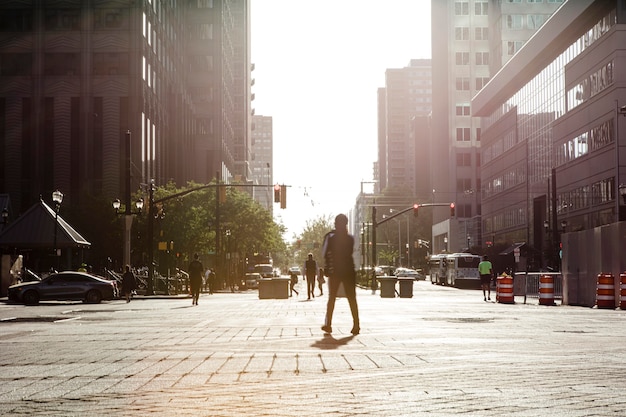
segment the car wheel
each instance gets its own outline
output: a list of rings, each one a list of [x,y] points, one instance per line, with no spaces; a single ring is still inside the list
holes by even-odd
[[[35,305],[39,304],[39,300],[40,300],[39,296],[37,292],[33,290],[29,290],[31,291],[28,291],[23,294],[23,298],[24,304],[29,305]]]
[[[100,292],[96,290],[91,290],[87,293],[86,297],[86,301],[87,303],[96,304],[100,303],[102,299],[102,296]]]

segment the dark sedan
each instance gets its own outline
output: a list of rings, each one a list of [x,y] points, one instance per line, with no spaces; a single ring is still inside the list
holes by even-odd
[[[8,296],[11,301],[22,302],[27,305],[35,305],[44,300],[81,300],[87,303],[100,303],[101,300],[110,300],[114,298],[118,295],[116,283],[87,273],[70,271],[66,271],[52,274],[40,281],[34,282],[26,282],[10,286],[8,290]]]

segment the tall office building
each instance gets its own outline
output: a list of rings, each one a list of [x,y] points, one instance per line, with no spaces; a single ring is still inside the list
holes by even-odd
[[[481,136],[480,119],[472,116],[471,98],[487,84],[493,74],[518,50],[561,4],[563,0],[547,0],[543,2],[520,0],[501,1],[495,0],[433,0],[431,4],[432,22],[432,48],[433,90],[431,128],[433,163],[432,177],[433,201],[440,203],[455,203],[456,218],[450,218],[449,210],[433,210],[433,249],[437,252],[441,250],[457,251],[466,247],[469,240],[471,245],[485,246],[480,226],[481,204],[480,196],[481,182],[480,173],[481,159],[480,152]]]
[[[126,173],[125,141],[131,140],[132,190],[154,178],[157,185],[173,180],[181,186],[191,180],[206,184],[217,176],[227,181],[235,175],[247,175],[246,160],[249,156],[251,115],[249,21],[248,0],[201,0],[190,2],[168,2],[159,0],[65,1],[9,0],[0,4],[0,192],[9,193],[14,210],[23,211],[45,194],[59,188],[65,195],[64,204],[78,205],[80,195],[113,198],[123,196]]]
[[[271,214],[273,207],[273,141],[273,122],[272,117],[259,115],[254,115],[252,119],[253,124],[250,166],[251,172],[251,182],[256,185],[265,185],[268,187],[254,187],[253,191],[254,199],[269,210]]]
[[[626,9],[622,0],[573,0],[565,3],[472,101],[473,110],[481,117],[484,136],[482,153],[483,201],[482,230],[490,239],[502,246],[521,245],[529,270],[563,268],[565,302],[593,306],[595,302],[596,276],[601,273],[613,273],[617,278],[626,265],[623,249],[625,245],[626,200],[622,194],[626,192],[626,134],[626,71]]]
[[[378,90],[378,191],[382,193],[386,189],[392,189],[408,191],[413,197],[416,192],[416,166],[422,167],[428,156],[421,152],[417,156],[416,141],[412,127],[412,120],[416,117],[428,116],[431,110],[431,59],[412,59],[407,67],[396,69],[387,69],[385,75],[385,87]]]

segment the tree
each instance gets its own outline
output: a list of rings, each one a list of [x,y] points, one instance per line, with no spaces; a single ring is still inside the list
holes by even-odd
[[[300,240],[300,248],[296,248],[297,244],[292,244],[292,255],[293,263],[298,266],[303,266],[309,252],[311,253],[321,266],[323,263],[322,248],[324,237],[327,233],[333,229],[334,225],[334,218],[329,215],[325,215],[312,220],[308,220],[304,229],[300,235],[295,237],[296,241]]]

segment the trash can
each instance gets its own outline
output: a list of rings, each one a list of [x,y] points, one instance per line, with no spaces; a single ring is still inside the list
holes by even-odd
[[[382,276],[377,278],[380,283],[380,294],[381,298],[395,298],[395,286],[397,281],[397,277],[387,276]]]
[[[400,277],[399,279],[398,277],[399,285],[399,294],[400,298],[412,298],[413,294],[413,289],[414,279],[409,277]]]
[[[274,298],[273,293],[274,293],[272,279],[268,278],[263,278],[259,280],[259,285],[258,289],[259,295],[259,299],[269,299]]]
[[[287,299],[289,296],[290,288],[290,284],[291,278],[282,278],[276,277],[271,279],[272,283],[273,291],[273,298],[280,299]]]

